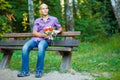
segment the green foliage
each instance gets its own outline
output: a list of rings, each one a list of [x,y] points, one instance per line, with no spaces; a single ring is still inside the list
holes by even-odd
[[[74,21],[75,25],[74,27],[76,31],[80,31],[82,32],[79,38],[83,41],[97,41],[97,39],[100,39],[107,36],[107,35],[110,36],[115,33],[117,33],[118,25],[117,27],[117,22],[115,18],[111,4],[109,0],[99,1],[101,0],[73,0],[74,1],[73,4],[74,4],[73,7]],[[2,25],[3,23],[7,24],[6,29],[8,25],[9,28],[10,26],[11,32],[28,32],[32,31],[30,29],[28,19],[29,21],[28,14],[28,5],[27,0],[19,0],[21,1],[15,0],[1,0],[0,3],[1,4],[0,7],[0,26],[1,26],[0,30],[2,30],[3,25]],[[40,17],[39,11],[39,7],[41,3],[45,3],[48,4],[49,8],[49,14],[57,17],[61,24],[62,24],[63,28],[65,28],[65,22],[66,24],[65,17],[65,12],[62,13],[62,8],[60,2],[62,1],[58,0],[43,0],[37,1],[39,0],[34,0],[34,13],[35,19],[39,17]],[[11,22],[6,16],[6,14],[13,14],[13,15],[16,20],[17,21],[12,20]],[[64,10],[66,10],[66,1],[64,5]],[[1,33],[5,33],[4,31]],[[76,1],[78,2],[76,3],[75,1]],[[26,14],[26,15],[23,14],[27,13]],[[8,32],[10,31],[9,29]]]
[[[12,30],[10,24],[11,24],[9,20],[7,19],[6,14],[7,13],[9,13],[11,8],[11,5],[7,2],[5,0],[1,0],[0,3],[0,35],[1,37],[4,33],[9,32],[13,31]],[[1,38],[0,37],[0,39],[1,39]]]
[[[27,12],[23,13],[23,17],[22,26],[24,27],[23,31],[26,31],[29,24],[27,21],[28,21],[27,15],[29,14],[25,13]]]
[[[15,0],[5,0],[8,2],[10,2],[8,3],[12,6],[11,7],[9,14],[13,14],[13,15],[15,19],[15,21],[13,20],[9,22],[11,22],[10,27],[11,25],[12,32],[26,32],[27,31],[28,32],[30,30],[28,22],[28,18],[27,21],[26,20],[24,24],[21,22],[24,22],[23,18],[24,19],[25,19],[24,15],[23,17],[24,13],[28,13],[28,4],[26,0],[19,0],[21,1]],[[25,16],[28,17],[28,15]]]
[[[94,41],[108,35],[111,35],[118,32],[115,31],[119,28],[117,28],[117,23],[115,18],[113,12],[110,1],[104,0],[105,1],[93,0],[89,0],[85,1],[77,1],[80,2],[76,5],[77,7],[76,11],[77,13],[78,14],[74,13],[75,21],[75,30],[81,31],[82,32],[81,37],[82,40],[89,41]]]
[[[0,12],[1,10],[5,10],[12,7],[11,6],[8,2],[7,2],[4,0],[0,0]]]
[[[20,32],[27,31],[31,28],[27,27],[29,26],[28,21],[27,19],[25,22],[25,18],[27,17],[23,16],[24,13],[27,13],[28,9],[27,11],[27,1],[23,0],[17,1],[19,0],[0,0],[0,33],[1,31],[0,35],[1,37],[4,33],[13,32]],[[23,20],[24,23],[22,23]],[[27,14],[26,16],[28,17]],[[23,28],[22,26],[23,24]]]

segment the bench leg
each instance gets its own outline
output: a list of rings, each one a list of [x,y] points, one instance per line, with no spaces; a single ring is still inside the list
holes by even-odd
[[[70,65],[72,53],[70,52],[60,52],[62,55],[62,60],[60,68],[61,71],[65,71],[70,69]]]
[[[2,69],[7,68],[10,62],[12,56],[12,52],[14,51],[11,50],[2,50],[3,54],[3,55],[0,67]]]

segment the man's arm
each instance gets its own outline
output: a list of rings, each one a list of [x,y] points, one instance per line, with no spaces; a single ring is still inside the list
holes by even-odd
[[[40,37],[47,37],[47,35],[40,33],[34,30],[32,33],[33,36]]]
[[[57,18],[55,18],[55,22],[56,30],[55,29],[56,36],[57,34],[62,32],[62,27],[59,22]]]
[[[55,33],[58,34],[62,32],[62,27],[57,30],[55,30]]]

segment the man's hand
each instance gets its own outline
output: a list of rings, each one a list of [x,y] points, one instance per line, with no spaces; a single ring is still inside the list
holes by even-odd
[[[55,35],[59,34],[62,30],[63,29],[58,29],[60,30],[53,30],[54,34]]]
[[[49,38],[50,35],[48,35],[44,33],[42,35],[45,39]]]
[[[55,36],[56,35],[60,32],[57,30],[53,30]]]

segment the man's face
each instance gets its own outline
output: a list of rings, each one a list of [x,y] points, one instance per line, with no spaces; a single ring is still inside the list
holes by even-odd
[[[48,14],[48,12],[49,10],[47,5],[43,4],[42,6],[41,4],[40,10],[40,14],[43,16],[47,16]]]

